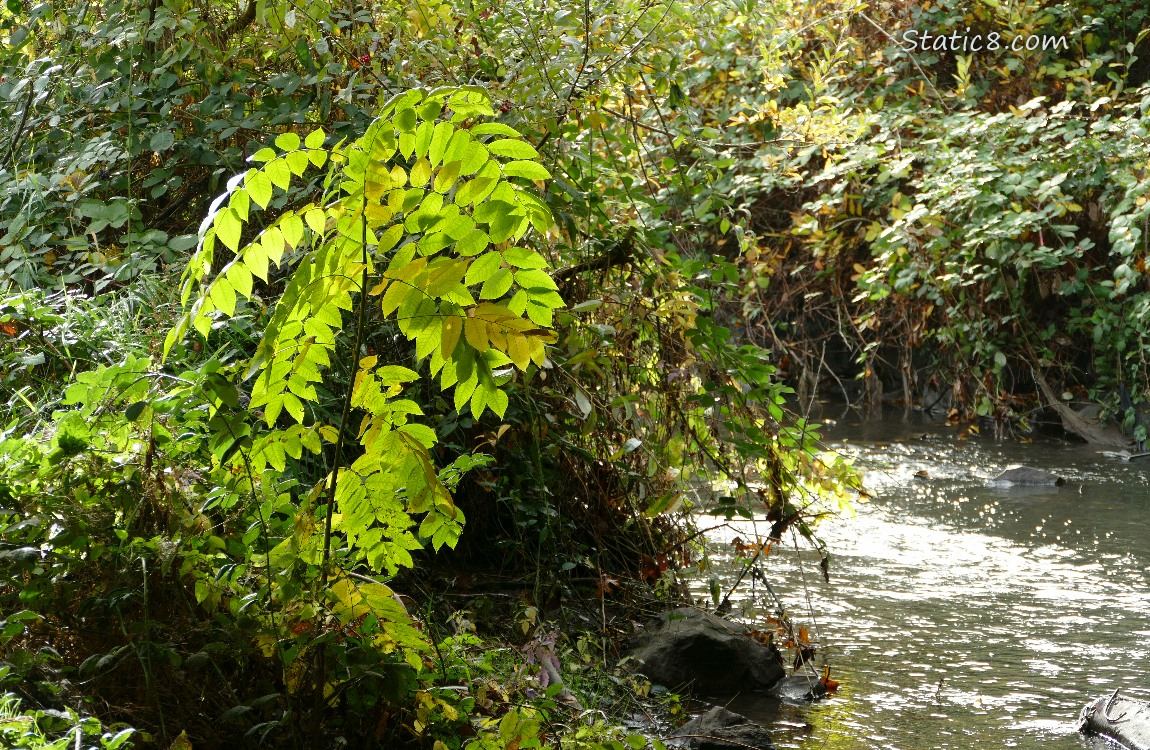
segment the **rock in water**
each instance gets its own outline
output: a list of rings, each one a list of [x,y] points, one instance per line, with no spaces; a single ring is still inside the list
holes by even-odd
[[[679,608],[660,615],[645,633],[635,638],[629,646],[628,654],[640,663],[638,670],[654,683],[676,690],[687,688],[706,695],[732,695],[743,692],[766,691],[780,682],[785,676],[778,651],[751,638],[743,627],[708,613],[689,608]]]
[[[1111,696],[1098,699],[1084,707],[1080,716],[1080,731],[1102,735],[1131,750],[1150,750],[1150,706],[1143,702],[1118,697],[1118,689]]]
[[[774,750],[769,734],[764,727],[722,707],[716,706],[688,722],[675,733],[671,739],[673,746],[695,750]]]
[[[1062,485],[1066,481],[1061,477],[1046,471],[1023,466],[1008,468],[996,477],[993,481],[1021,485]]]
[[[827,692],[826,685],[816,677],[808,673],[798,673],[785,678],[771,688],[770,694],[787,701],[814,701],[825,697]]]

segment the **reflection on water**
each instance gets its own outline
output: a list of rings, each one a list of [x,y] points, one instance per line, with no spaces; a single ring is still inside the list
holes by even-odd
[[[856,506],[857,516],[824,522],[817,530],[832,552],[831,584],[823,583],[814,553],[783,549],[767,559],[767,577],[795,620],[809,627],[841,688],[833,698],[810,708],[777,710],[748,695],[731,707],[772,724],[778,747],[899,749],[1002,747],[1084,748],[1094,746],[1073,730],[1078,711],[1088,701],[1121,685],[1126,696],[1150,699],[1150,601],[1146,579],[1150,569],[1150,460],[1125,462],[1100,455],[1090,448],[1059,443],[999,444],[979,437],[961,441],[949,428],[895,419],[869,424],[844,420],[824,432],[830,447],[855,459],[875,499]],[[1023,464],[1057,472],[1068,480],[1064,487],[995,487],[987,481],[1011,464]],[[732,539],[765,536],[769,523],[735,522],[709,533],[717,559],[730,553]],[[749,580],[741,589],[744,605],[768,609],[764,590],[754,591]],[[724,569],[730,585],[733,566]]]

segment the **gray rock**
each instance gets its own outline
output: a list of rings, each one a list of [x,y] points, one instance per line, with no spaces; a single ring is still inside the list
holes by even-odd
[[[1131,750],[1150,750],[1150,706],[1143,702],[1119,697],[1116,689],[1111,696],[1098,699],[1084,707],[1080,715],[1080,731],[1090,734],[1097,734],[1108,738]]]
[[[818,700],[826,695],[826,685],[808,672],[791,675],[780,681],[769,690],[770,694],[784,700],[791,701],[807,701]]]
[[[689,608],[680,608],[662,614],[648,629],[629,644],[628,655],[639,662],[638,670],[653,682],[675,690],[689,689],[705,695],[732,695],[743,692],[768,690],[785,677],[779,652],[751,638],[744,627],[704,612]]]
[[[996,477],[993,481],[1021,485],[1062,485],[1066,481],[1061,477],[1046,471],[1023,466],[1008,468]]]
[[[722,707],[716,706],[688,722],[672,736],[672,745],[693,750],[774,750],[769,733],[764,727]]]

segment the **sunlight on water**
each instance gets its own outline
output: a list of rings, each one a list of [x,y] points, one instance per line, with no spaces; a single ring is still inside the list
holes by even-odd
[[[831,447],[855,459],[875,500],[856,505],[857,516],[826,521],[817,530],[832,553],[831,584],[823,583],[814,552],[797,552],[790,539],[765,561],[766,577],[796,623],[806,625],[822,646],[818,668],[827,663],[842,686],[835,697],[810,708],[774,708],[751,696],[740,697],[735,708],[773,725],[778,747],[923,749],[989,747],[1095,748],[1076,733],[1074,720],[1083,704],[1122,685],[1124,695],[1150,699],[1150,605],[1146,577],[1150,569],[1150,494],[1144,473],[1150,466],[1102,457],[1088,448],[1054,443],[1023,445],[957,439],[944,428],[895,422],[838,426],[829,436]],[[727,590],[737,576],[730,541],[765,536],[770,523],[700,520],[700,526],[715,526],[707,536]],[[1023,464],[1056,472],[1068,480],[1063,487],[1005,487],[989,481],[1008,465]],[[737,594],[745,614],[764,616],[775,608],[771,595],[748,577]],[[705,579],[695,593],[709,598]]]

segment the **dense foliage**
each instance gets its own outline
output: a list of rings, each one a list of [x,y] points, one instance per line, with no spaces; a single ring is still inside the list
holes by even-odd
[[[630,595],[625,580],[665,600],[680,595],[679,570],[706,567],[686,510],[764,516],[771,526],[748,565],[782,538],[806,539],[830,567],[813,522],[845,496],[851,468],[821,454],[812,426],[788,410],[828,385],[877,407],[893,388],[908,406],[944,403],[953,420],[991,419],[999,429],[1030,428],[1051,401],[1091,400],[1141,440],[1140,407],[1150,396],[1144,349],[1150,293],[1145,283],[1147,200],[1145,10],[1132,1],[1088,8],[1045,2],[809,3],[500,2],[351,5],[153,0],[147,3],[8,0],[0,15],[0,176],[0,393],[10,415],[0,427],[0,683],[0,731],[31,747],[130,741],[164,747],[271,744],[496,748],[541,746],[562,732],[565,747],[643,747],[654,740],[575,718],[579,701],[552,675],[610,661],[610,608]],[[1069,40],[1045,49],[907,50],[906,31]],[[484,576],[521,593],[508,613],[453,606],[447,580],[466,590]],[[599,628],[564,641],[550,632],[549,603],[592,600]],[[502,617],[521,638],[518,658],[484,654],[485,625]],[[584,695],[645,692],[623,675],[586,679]],[[780,623],[781,643],[803,649],[794,629]]]

